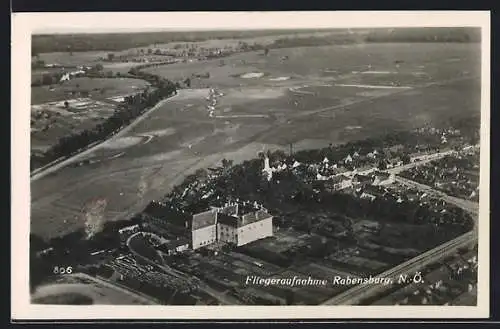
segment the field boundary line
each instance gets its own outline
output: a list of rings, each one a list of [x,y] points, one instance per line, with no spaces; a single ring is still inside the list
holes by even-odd
[[[158,109],[166,103],[179,95],[179,91],[176,92],[178,93],[174,95],[162,100],[138,117],[131,123],[118,131],[116,134],[112,134],[109,138],[104,139],[104,140],[92,143],[86,148],[79,152],[69,157],[64,157],[54,161],[50,164],[41,168],[37,169],[30,173],[31,178],[30,179],[31,181],[35,181],[68,165],[82,157],[91,153],[99,149],[106,143],[120,137],[129,131],[145,119],[152,113]]]

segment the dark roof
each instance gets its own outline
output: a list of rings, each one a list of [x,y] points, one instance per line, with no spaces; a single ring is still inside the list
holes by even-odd
[[[374,179],[371,176],[363,175],[356,174],[354,177],[354,181],[355,180],[359,182],[370,182]]]
[[[377,172],[376,174],[376,178],[377,177],[380,179],[387,179],[391,176],[390,175],[389,173],[381,172]]]
[[[233,204],[225,207],[221,210],[221,213],[229,215],[237,215],[238,213],[238,204]]]
[[[373,165],[366,164],[368,165],[363,165],[359,167],[356,168],[357,171],[360,172],[371,170],[375,169],[374,168]]]
[[[272,216],[263,210],[259,210],[255,212],[250,212],[241,216],[233,216],[222,213],[218,215],[217,220],[220,224],[228,225],[234,227],[239,227],[243,226],[262,220],[266,219]]]
[[[217,222],[222,224],[232,226],[232,227],[236,227],[238,226],[239,218],[234,216],[228,215],[224,213],[220,213],[217,217]]]
[[[209,210],[204,212],[193,215],[192,224],[192,229],[195,230],[216,224],[216,212],[213,210]]]
[[[369,185],[363,188],[363,192],[369,194],[377,196],[381,196],[385,194],[385,191],[375,186]]]
[[[157,249],[161,251],[167,252],[171,250],[175,250],[177,247],[189,244],[189,240],[185,239],[180,239],[178,240],[172,240],[164,243],[158,246]]]

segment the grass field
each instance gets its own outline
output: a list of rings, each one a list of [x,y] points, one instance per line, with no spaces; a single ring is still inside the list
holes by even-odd
[[[125,140],[115,140],[88,157],[102,161],[96,163],[68,167],[32,183],[32,232],[48,237],[70,232],[82,226],[82,222],[73,218],[70,214],[81,207],[87,199],[98,196],[109,199],[105,220],[124,218],[146,205],[149,200],[161,198],[174,184],[180,183],[185,175],[197,169],[212,166],[224,158],[233,158],[239,161],[256,157],[258,151],[274,148],[286,148],[290,141],[303,148],[313,148],[387,133],[396,129],[406,129],[428,124],[439,125],[451,117],[467,116],[479,112],[479,47],[474,44],[402,44],[378,44],[326,47],[310,47],[274,50],[266,57],[257,52],[239,54],[223,59],[226,65],[220,66],[218,60],[167,65],[147,70],[172,79],[181,79],[194,73],[210,72],[210,79],[193,79],[192,88],[201,90],[181,90],[179,96],[166,103],[124,136]],[[207,105],[208,87],[216,87],[225,94],[218,99],[214,117],[208,117]],[[240,78],[241,74],[260,71],[266,74],[259,78]],[[146,182],[146,192],[137,199],[137,187],[141,181]],[[271,80],[280,77],[291,77],[286,80]],[[289,56],[289,61],[282,61],[281,56]],[[407,88],[397,88],[396,82]]]
[[[119,78],[92,78],[82,77],[66,81],[59,85],[55,85],[52,89],[47,86],[31,87],[31,104],[41,104],[49,102],[59,101],[72,98],[71,93],[90,93],[93,98],[102,100],[110,97],[129,94],[145,88],[149,83],[141,79]]]
[[[56,144],[60,138],[85,129],[93,129],[96,125],[104,120],[114,112],[116,104],[112,97],[133,94],[143,90],[150,84],[145,81],[138,79],[130,79],[122,78],[118,79],[92,78],[77,78],[56,86],[51,89],[47,86],[32,87],[31,128],[31,145],[32,151],[43,151]],[[68,101],[69,107],[65,108],[64,101]]]

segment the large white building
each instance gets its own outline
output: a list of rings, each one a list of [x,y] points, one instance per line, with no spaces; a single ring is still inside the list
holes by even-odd
[[[264,210],[257,210],[257,211],[244,214],[231,214],[219,213],[217,220],[217,236],[219,241],[230,243],[239,246],[261,239],[272,236],[273,235],[272,216]]]
[[[233,244],[237,246],[241,246],[254,241],[268,237],[273,236],[272,216],[262,207],[258,205],[249,203],[231,203],[219,208],[214,208],[211,210],[194,215],[192,225],[192,246],[194,250],[211,244],[217,241]]]

